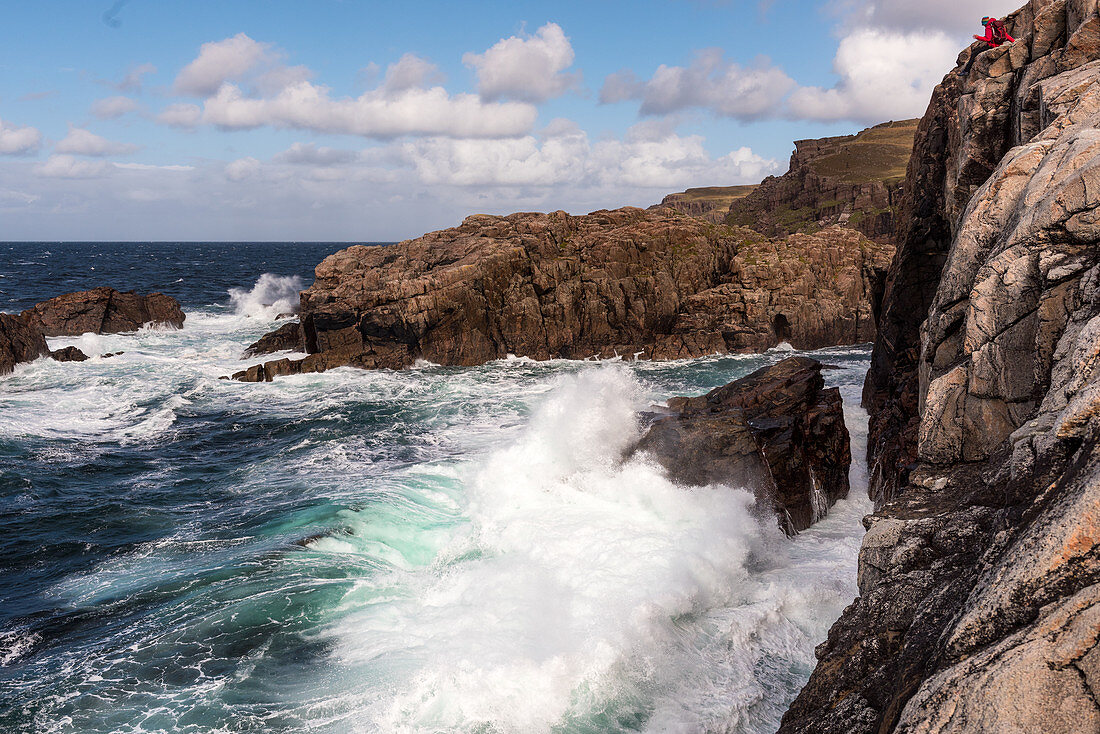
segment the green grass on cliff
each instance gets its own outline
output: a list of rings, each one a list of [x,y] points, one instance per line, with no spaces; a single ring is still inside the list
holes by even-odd
[[[724,205],[728,208],[729,203],[737,199],[743,198],[756,189],[758,185],[746,185],[722,187],[706,187],[690,188],[679,194],[680,200],[692,202],[711,202],[718,206]]]
[[[809,165],[819,175],[837,178],[846,183],[861,183],[873,181],[883,181],[890,185],[904,179],[914,140],[918,119],[886,123],[863,131],[852,137],[838,141],[836,151],[818,158]]]

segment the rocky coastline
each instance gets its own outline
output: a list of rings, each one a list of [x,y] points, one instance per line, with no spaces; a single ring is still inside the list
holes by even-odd
[[[1007,19],[1015,43],[987,51],[975,43],[936,89],[917,136],[899,217],[898,250],[888,279],[864,401],[871,417],[868,451],[875,513],[867,518],[859,566],[859,596],[836,623],[818,652],[818,667],[784,718],[781,732],[1100,732],[1100,206],[1100,18],[1095,0],[1033,0]],[[968,78],[959,73],[971,53],[980,53]]]

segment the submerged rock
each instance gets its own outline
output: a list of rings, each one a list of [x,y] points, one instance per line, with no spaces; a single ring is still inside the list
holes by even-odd
[[[863,400],[871,415],[869,453],[875,514],[869,517],[859,563],[859,594],[818,649],[819,665],[783,720],[782,733],[1036,731],[1057,734],[1100,731],[1100,217],[1100,20],[1096,0],[1034,0],[1008,18],[1016,43],[985,51],[977,43],[958,59],[980,52],[968,78],[952,72],[936,90],[919,132],[909,174],[897,257],[891,268],[876,348]]]
[[[121,292],[109,287],[99,287],[91,290],[67,294],[50,299],[22,312],[20,319],[46,336],[76,336],[89,332],[99,334],[133,332],[147,324],[164,325],[181,328],[186,317],[175,299],[160,293],[140,295],[133,291]]]
[[[675,481],[697,485],[720,483],[752,490],[761,505],[773,510],[782,528],[791,535],[822,518],[836,500],[847,496],[849,488],[848,472],[851,458],[840,393],[837,388],[825,389],[819,361],[805,357],[791,357],[698,397],[669,400],[670,415],[654,422],[633,450],[649,452],[665,466]]]
[[[50,353],[43,335],[37,330],[31,327],[18,317],[7,314],[0,314],[0,375],[11,373],[17,363],[28,362]]]
[[[715,353],[763,351],[784,341],[803,349],[868,341],[876,329],[871,307],[893,250],[850,230],[835,228],[769,241],[749,229],[721,226],[668,212],[626,208],[574,217],[563,212],[468,217],[461,226],[390,246],[352,246],[329,257],[317,267],[315,283],[301,295],[301,336],[309,356],[300,367],[307,372],[343,365],[370,368],[404,368],[421,358],[442,365],[476,365],[511,354],[539,359],[605,357],[685,358]],[[291,343],[291,328],[279,336],[270,335],[249,349]]]

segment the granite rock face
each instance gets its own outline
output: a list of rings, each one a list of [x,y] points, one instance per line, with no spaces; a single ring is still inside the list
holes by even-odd
[[[15,365],[22,362],[28,362],[50,353],[45,340],[41,332],[31,327],[19,318],[12,315],[0,313],[0,375],[11,373]]]
[[[892,243],[895,230],[895,212],[901,200],[906,164],[912,151],[916,120],[886,123],[850,136],[797,141],[787,173],[779,177],[768,177],[748,195],[732,202],[725,220],[728,224],[747,226],[768,236],[778,236],[796,232],[813,232],[824,226],[835,224],[856,229],[876,241]]]
[[[981,52],[968,79],[953,71],[938,88],[921,126],[910,168],[897,256],[891,268],[865,401],[871,415],[872,494],[876,502],[859,558],[859,598],[846,610],[818,651],[820,663],[784,719],[782,732],[1100,732],[1100,208],[1100,20],[1096,0],[1034,0],[1008,18],[1017,43]]]
[[[784,341],[803,349],[868,341],[876,330],[871,306],[893,251],[850,230],[832,227],[816,234],[769,240],[750,230],[723,226],[672,213],[627,208],[574,217],[563,212],[468,217],[461,226],[390,246],[352,247],[331,255],[317,267],[315,283],[301,295],[300,336],[288,325],[249,348],[256,352],[299,343],[310,356],[278,371],[314,372],[343,365],[371,368],[404,368],[421,359],[447,365],[476,365],[511,354],[539,359],[632,356],[657,359],[694,357],[714,353],[762,351]],[[257,364],[260,369],[244,370],[239,379],[270,379],[271,369]]]
[[[773,510],[782,529],[792,535],[824,517],[835,500],[846,497],[849,489],[848,472],[850,464],[849,436],[844,423],[842,401],[838,388],[825,389],[819,361],[804,357],[792,357],[695,398],[674,398],[668,402],[671,415],[655,420],[634,449],[655,456],[675,481],[694,485],[723,484],[748,488],[758,497],[758,505]]]
[[[112,288],[102,287],[87,291],[77,292],[55,297],[22,312],[20,319],[46,336],[77,336],[88,332],[100,334],[136,331],[146,324],[168,325],[178,328],[182,327],[185,317],[180,305],[175,299],[160,293],[140,295],[133,291],[120,292]]]

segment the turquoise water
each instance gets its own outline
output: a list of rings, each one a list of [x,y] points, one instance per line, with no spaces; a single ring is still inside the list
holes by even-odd
[[[272,327],[330,245],[245,245],[266,256],[228,268],[225,246],[143,245],[34,246],[0,246],[0,281],[11,312],[55,292],[105,283],[88,269],[102,250],[128,266],[126,288],[175,290],[188,315],[184,329],[50,340],[53,348],[74,343],[94,358],[81,364],[39,360],[0,380],[0,730],[20,732],[439,732],[770,731],[813,667],[813,648],[855,593],[855,560],[865,511],[863,470],[853,468],[853,499],[836,505],[827,520],[789,541],[739,487],[676,487],[647,459],[620,460],[640,429],[639,412],[674,395],[700,393],[788,354],[652,363],[504,360],[473,369],[424,365],[400,372],[341,370],[250,385],[217,379],[240,368],[241,348]],[[866,419],[856,404],[869,352],[852,347],[817,353],[844,394],[854,456],[862,456]]]

